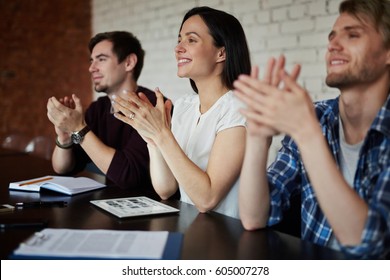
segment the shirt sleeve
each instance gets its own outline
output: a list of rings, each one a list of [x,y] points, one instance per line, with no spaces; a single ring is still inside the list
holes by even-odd
[[[130,125],[119,122],[118,126],[122,127],[121,134],[115,137],[119,139],[115,148],[116,150],[106,175],[107,178],[121,188],[142,189],[143,192],[148,191],[155,193],[151,183],[149,168],[149,155],[146,142],[142,138],[135,129],[133,129]],[[137,92],[142,92],[146,95],[150,102],[154,105],[156,104],[156,98],[155,93],[143,87],[139,86]]]
[[[290,137],[286,136],[282,141],[282,147],[278,152],[276,160],[268,167],[267,173],[270,190],[270,210],[268,222],[268,227],[278,223],[282,220],[284,211],[290,208],[290,202],[291,196],[297,193],[301,184],[301,178],[299,175],[301,167],[297,146]]]
[[[362,256],[362,258],[382,258],[384,253],[389,251],[390,243],[390,167],[387,167],[387,169],[378,174],[372,174],[379,177],[378,178],[371,194],[367,201],[369,206],[368,215],[361,239],[361,243],[356,246],[344,246],[340,245],[342,252],[356,256]]]
[[[103,99],[98,102],[93,102],[86,111],[86,122],[99,139],[106,145],[115,149],[115,153],[106,173],[106,178],[115,185],[124,188],[140,188],[153,190],[151,183],[149,172],[149,156],[146,143],[138,133],[130,126],[118,120],[109,112],[110,106],[106,106],[110,101],[107,99]]]
[[[147,186],[151,186],[149,171],[149,156],[146,144],[139,134],[134,131],[128,140],[126,146],[122,149],[117,149],[115,153],[106,175],[108,179],[115,183],[117,185],[123,188],[138,188]]]
[[[223,108],[221,111],[220,120],[217,127],[217,132],[219,132],[226,129],[239,126],[243,126],[246,127],[246,120],[244,116],[239,112],[240,108],[243,108],[243,103],[237,98],[233,95],[230,95],[226,102],[221,105]]]

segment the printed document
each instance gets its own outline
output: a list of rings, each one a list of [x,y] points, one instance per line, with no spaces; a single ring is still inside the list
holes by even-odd
[[[165,231],[134,231],[112,230],[93,230],[67,229],[47,228],[35,234],[19,246],[14,252],[14,256],[31,256],[80,259],[84,258],[101,259],[162,259],[169,233]]]

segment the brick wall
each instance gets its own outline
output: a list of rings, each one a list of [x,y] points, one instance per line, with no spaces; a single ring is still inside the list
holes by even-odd
[[[52,96],[61,97],[76,92],[82,99],[84,104],[89,104],[92,99],[92,89],[88,71],[89,63],[89,52],[87,48],[87,44],[91,36],[91,12],[90,1],[66,0],[0,0],[0,7],[0,95],[0,141],[7,134],[15,132],[23,133],[31,137],[39,135],[54,136],[54,130],[46,115],[46,106],[48,98]]]
[[[303,66],[299,82],[311,93],[313,100],[325,99],[334,97],[338,92],[333,89],[327,88],[324,82],[325,72],[324,58],[328,34],[338,14],[338,6],[341,0],[200,0],[129,0],[125,1],[119,0],[93,0],[93,33],[111,30],[128,30],[134,33],[141,41],[146,52],[145,65],[139,81],[143,85],[153,88],[157,86],[169,97],[174,101],[184,93],[191,91],[188,80],[177,78],[176,73],[176,66],[173,49],[177,41],[178,30],[183,16],[187,10],[195,6],[205,5],[226,11],[236,16],[242,24],[246,33],[252,57],[252,62],[262,67],[270,56],[278,56],[281,52],[287,56],[288,70],[295,63],[301,63]],[[274,140],[270,158],[272,159],[279,146],[280,136]]]

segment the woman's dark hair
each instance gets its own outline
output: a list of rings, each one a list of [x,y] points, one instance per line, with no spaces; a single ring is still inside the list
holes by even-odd
[[[112,42],[113,46],[112,52],[116,55],[118,59],[118,63],[123,62],[126,58],[128,56],[133,53],[137,56],[137,62],[134,68],[134,77],[135,81],[137,81],[141,73],[143,67],[144,61],[145,52],[142,48],[140,41],[131,33],[126,31],[114,31],[101,33],[96,34],[90,41],[88,47],[91,54],[95,45],[105,40]]]
[[[225,12],[204,6],[202,7],[195,7],[187,12],[184,17],[180,27],[180,32],[185,21],[189,18],[195,15],[199,15],[206,24],[217,48],[225,47],[226,57],[224,68],[222,74],[222,80],[226,87],[233,90],[233,82],[237,79],[240,74],[250,74],[251,68],[250,56],[246,38],[244,31],[239,21],[233,16]],[[195,92],[199,92],[194,81],[190,79],[191,85]]]

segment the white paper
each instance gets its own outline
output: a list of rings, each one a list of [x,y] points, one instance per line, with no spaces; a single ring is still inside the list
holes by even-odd
[[[165,231],[133,231],[111,230],[88,230],[47,228],[35,234],[29,239],[20,245],[14,252],[15,255],[51,257],[80,258],[124,259],[161,259],[166,245],[169,233]]]

